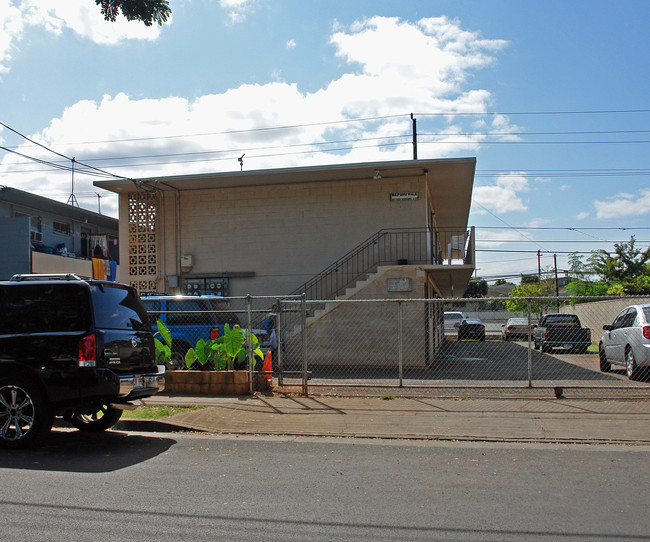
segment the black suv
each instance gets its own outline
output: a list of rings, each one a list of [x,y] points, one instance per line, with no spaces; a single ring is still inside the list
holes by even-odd
[[[84,278],[72,274],[62,275],[14,275],[10,281],[0,282],[0,445],[19,447],[37,442],[50,431],[55,416],[61,416],[82,431],[102,431],[116,424],[124,409],[134,408],[133,400],[150,396],[164,388],[164,368],[154,365],[155,354],[153,335],[147,314],[135,290],[123,284]]]

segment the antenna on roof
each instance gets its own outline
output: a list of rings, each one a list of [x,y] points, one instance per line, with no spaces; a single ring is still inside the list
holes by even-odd
[[[71,161],[72,161],[72,180],[71,193],[67,201],[67,204],[79,207],[79,205],[75,195],[74,194],[74,166],[76,160],[74,156]]]
[[[240,165],[240,171],[243,171],[243,159],[245,155],[245,153],[238,158],[238,161]]]

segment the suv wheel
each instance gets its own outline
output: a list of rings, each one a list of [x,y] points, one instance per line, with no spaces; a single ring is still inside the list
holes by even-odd
[[[0,445],[15,448],[24,447],[34,444],[43,439],[52,427],[53,418],[46,400],[39,388],[33,382],[16,378],[5,378],[0,381]]]
[[[103,405],[94,412],[86,410],[79,410],[74,412],[71,421],[72,425],[81,431],[88,432],[101,432],[115,425],[119,420],[122,414],[122,410],[115,409],[107,405]]]

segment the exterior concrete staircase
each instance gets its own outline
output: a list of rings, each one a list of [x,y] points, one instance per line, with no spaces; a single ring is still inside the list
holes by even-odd
[[[336,297],[336,301],[347,300],[363,297],[359,295],[371,284],[385,274],[387,270],[392,268],[392,266],[379,266],[375,272],[367,273],[364,277],[360,277],[353,287],[346,288],[345,293]],[[334,302],[328,302],[324,307],[316,309],[313,314],[306,319],[306,326],[309,327],[313,325],[329,313],[338,307],[340,303]]]

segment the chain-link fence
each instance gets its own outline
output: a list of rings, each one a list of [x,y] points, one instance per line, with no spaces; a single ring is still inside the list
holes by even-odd
[[[197,338],[184,343],[178,339],[178,326],[195,327],[202,338],[210,338],[211,327],[238,323],[255,334],[263,351],[272,351],[274,383],[279,389],[297,389],[304,393],[355,393],[363,389],[368,393],[479,395],[496,392],[519,393],[523,390],[550,388],[561,394],[563,389],[586,390],[598,396],[650,396],[650,382],[646,365],[650,364],[650,298],[521,298],[508,312],[503,298],[472,300],[450,299],[410,300],[406,299],[313,301],[299,297],[249,297],[242,298],[207,298],[210,306],[197,313],[167,306],[167,317],[175,314],[177,324],[169,325],[181,357]],[[154,320],[166,313],[151,310],[151,298],[144,298]],[[198,314],[203,326],[195,326]],[[645,303],[649,306],[626,310]]]

